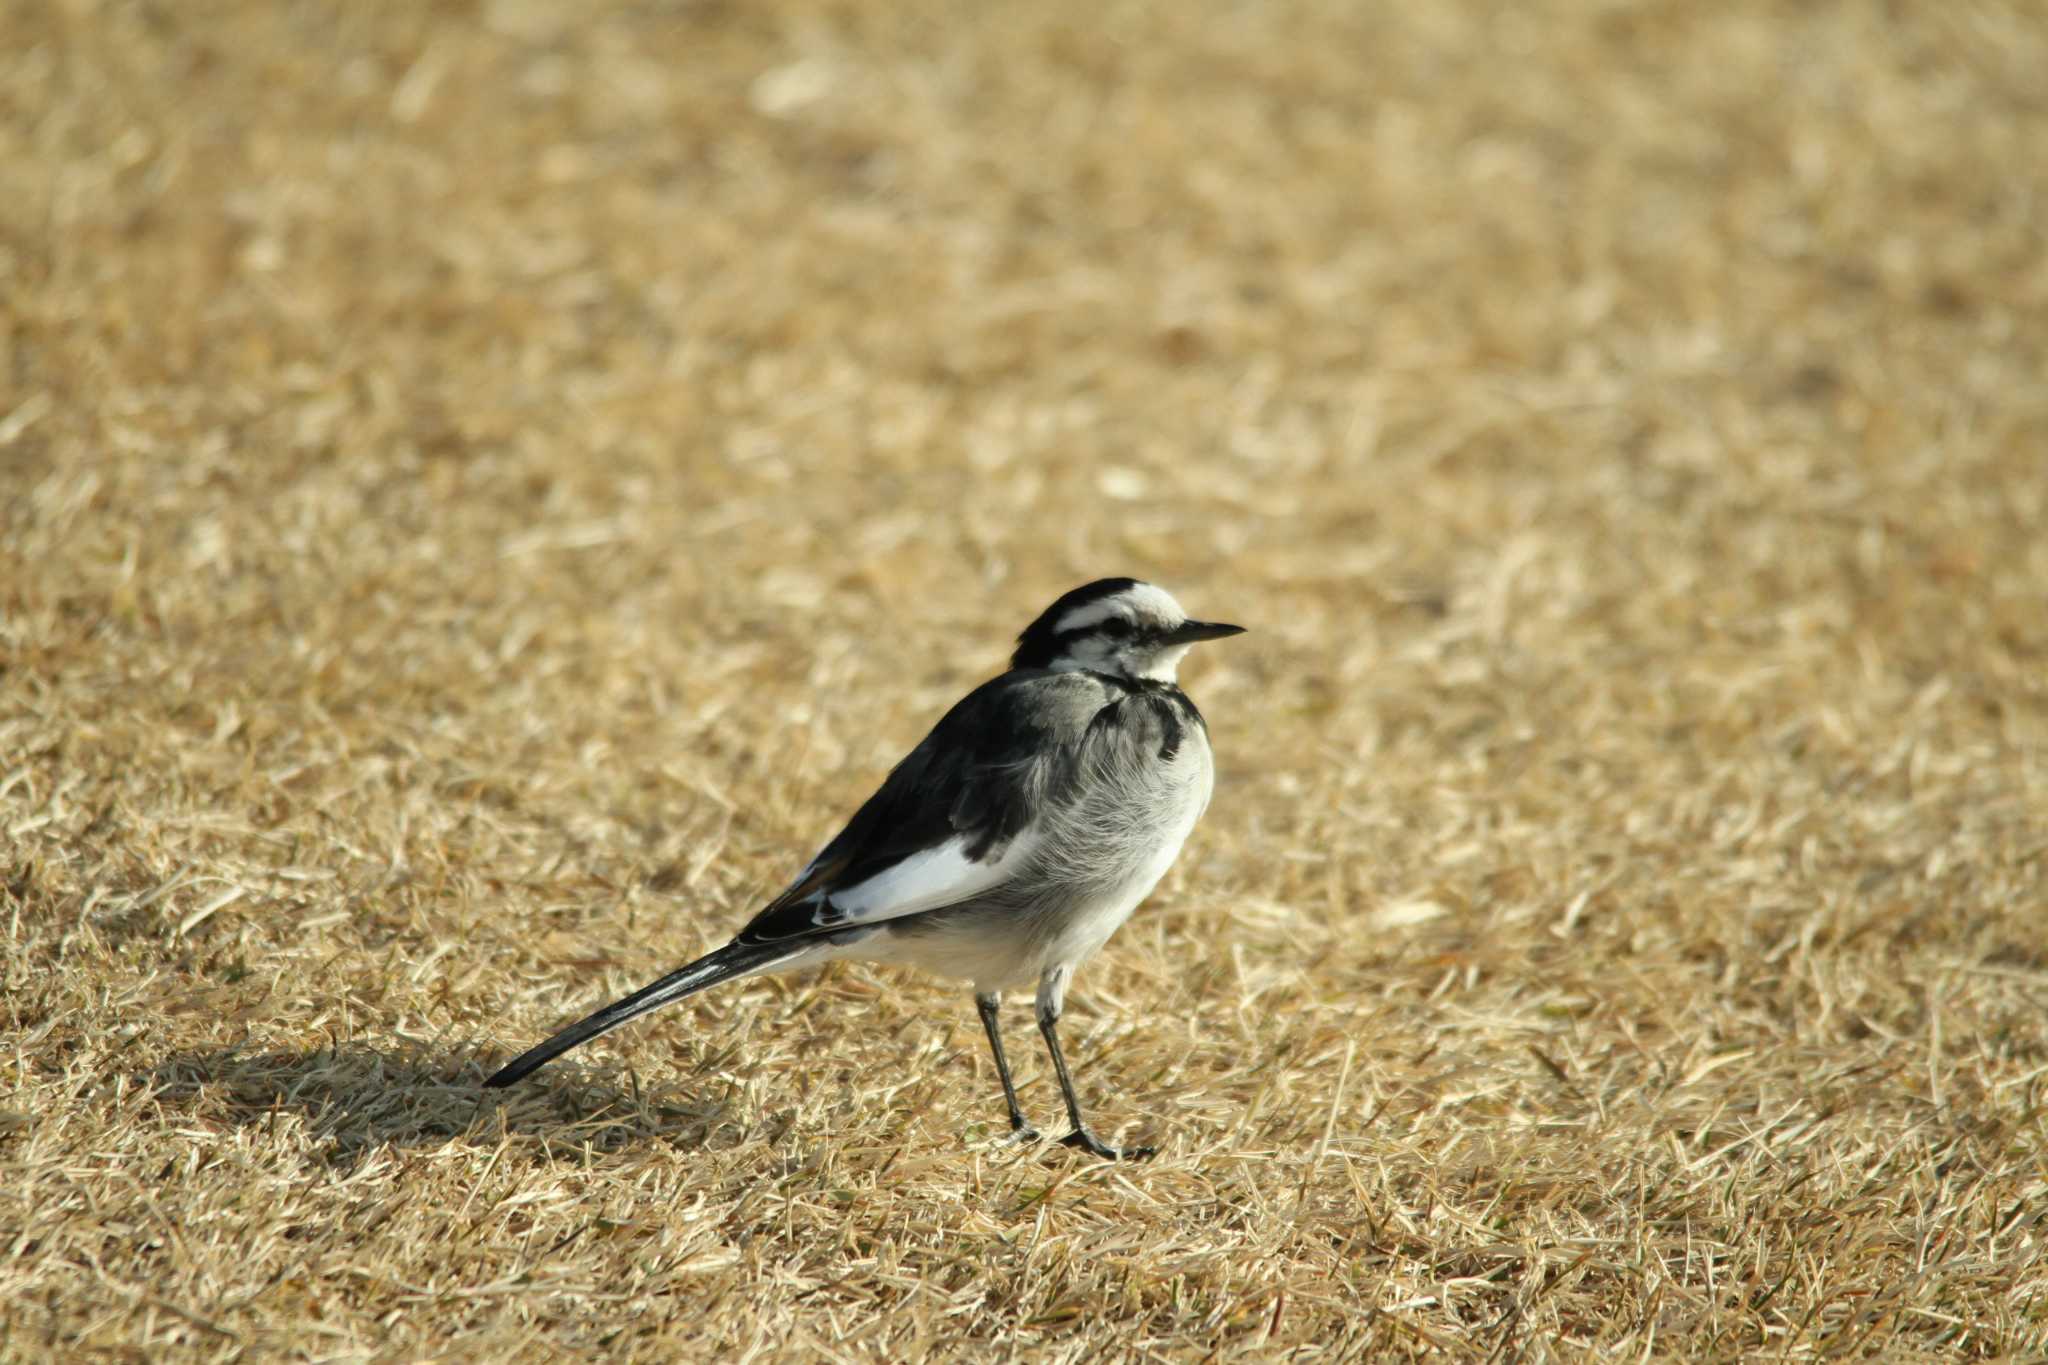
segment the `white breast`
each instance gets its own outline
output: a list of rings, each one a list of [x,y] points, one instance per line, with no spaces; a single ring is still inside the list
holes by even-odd
[[[1068,921],[1046,946],[1045,963],[1077,962],[1093,954],[1127,920],[1169,870],[1209,802],[1213,787],[1213,768],[1209,746],[1198,729],[1188,734],[1173,761],[1133,775],[1132,785],[1115,799],[1113,810],[1095,832],[1100,842],[1094,852],[1097,872],[1088,891],[1072,909]]]

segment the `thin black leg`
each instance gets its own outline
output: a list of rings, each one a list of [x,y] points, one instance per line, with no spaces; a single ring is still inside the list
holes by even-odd
[[[1057,1034],[1058,1012],[1041,1008],[1038,1017],[1039,1027],[1048,1047],[1062,1091],[1073,1129],[1062,1141],[1063,1145],[1081,1148],[1106,1159],[1142,1159],[1154,1155],[1156,1149],[1148,1147],[1115,1148],[1096,1137],[1085,1123]]]
[[[1013,1138],[1024,1142],[1037,1141],[1038,1135],[1026,1119],[1020,1106],[1000,1035],[998,1014],[1001,996],[996,993],[976,995],[976,1004],[989,1041],[1007,1105]]]

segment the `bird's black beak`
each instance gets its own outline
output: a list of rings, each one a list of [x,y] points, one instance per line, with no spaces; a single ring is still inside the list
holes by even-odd
[[[1244,627],[1233,624],[1188,620],[1164,635],[1163,643],[1170,645],[1183,645],[1229,637],[1246,632]]]

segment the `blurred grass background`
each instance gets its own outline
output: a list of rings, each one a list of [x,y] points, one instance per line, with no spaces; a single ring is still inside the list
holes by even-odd
[[[2048,22],[2032,3],[1093,4],[29,3],[0,7],[0,1107],[0,1351],[9,1357],[618,1358],[2035,1357],[2048,1350],[2043,1270],[2048,696]],[[618,1035],[502,1101],[474,1089],[486,1066],[730,933],[1058,591],[1111,572],[1141,575],[1256,633],[1190,665],[1219,755],[1218,801],[1167,885],[1078,982],[1072,1049],[1103,1132],[1164,1144],[1143,1168],[1000,1148],[1000,1098],[964,993],[874,968],[742,985]],[[1033,1055],[1025,1102],[1050,1117],[1057,1094]]]

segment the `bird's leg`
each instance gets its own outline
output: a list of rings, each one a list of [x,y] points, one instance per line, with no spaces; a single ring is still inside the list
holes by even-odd
[[[1020,1107],[1000,1035],[998,1013],[1001,999],[999,991],[976,994],[976,1004],[989,1041],[1007,1105],[1013,1140],[1019,1142],[1035,1142],[1039,1136],[1026,1119]]]
[[[1100,1140],[1086,1125],[1057,1034],[1057,1024],[1062,1011],[1065,985],[1070,968],[1060,966],[1048,970],[1042,978],[1037,999],[1037,1020],[1052,1059],[1072,1125],[1072,1130],[1062,1141],[1063,1145],[1080,1148],[1105,1159],[1143,1159],[1153,1155],[1156,1149],[1149,1147],[1116,1148]]]

